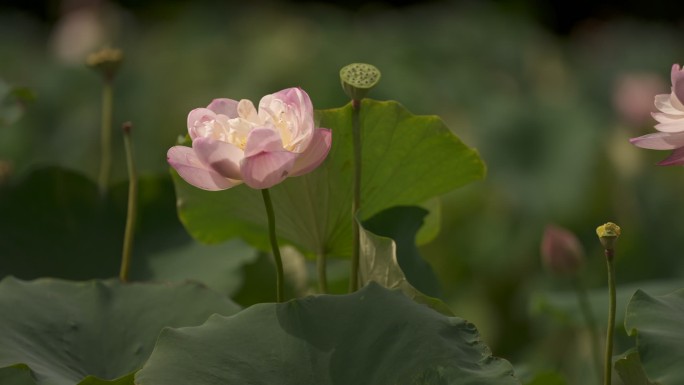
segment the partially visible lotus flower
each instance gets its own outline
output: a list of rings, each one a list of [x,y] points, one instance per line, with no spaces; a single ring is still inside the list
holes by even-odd
[[[671,81],[672,85],[670,94],[660,94],[655,96],[655,106],[660,112],[653,113],[652,115],[659,123],[654,127],[661,132],[646,135],[639,137],[630,139],[630,143],[642,148],[660,150],[674,150],[669,157],[658,163],[660,165],[680,165],[684,164],[684,71],[679,64],[673,64],[671,72]]]
[[[174,146],[167,152],[167,159],[185,181],[199,188],[213,191],[227,189],[243,183],[255,189],[266,189],[279,183],[288,177],[303,175],[313,170],[323,162],[330,150],[332,132],[328,129],[315,127],[313,106],[307,93],[299,88],[288,88],[263,97],[260,101],[257,110],[250,100],[215,99],[205,108],[196,108],[189,113],[187,123],[189,135],[192,140],[192,148],[184,146]]]

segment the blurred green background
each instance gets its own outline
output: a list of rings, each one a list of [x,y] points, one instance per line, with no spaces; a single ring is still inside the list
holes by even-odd
[[[663,168],[654,166],[666,153],[636,149],[627,140],[652,131],[653,95],[669,92],[670,65],[684,61],[682,19],[669,2],[596,4],[509,0],[468,2],[429,1],[410,4],[350,2],[343,7],[317,2],[258,2],[251,5],[222,2],[47,1],[42,3],[5,2],[0,8],[0,94],[12,87],[29,87],[36,100],[26,105],[5,99],[0,130],[0,184],[8,185],[39,165],[58,165],[96,179],[98,170],[101,81],[96,73],[84,66],[86,55],[106,45],[123,49],[126,58],[115,83],[113,184],[126,182],[123,142],[116,129],[122,121],[132,120],[135,155],[141,176],[168,175],[165,151],[186,133],[186,113],[216,97],[253,99],[286,87],[299,86],[308,91],[317,110],[346,104],[337,73],[344,64],[361,61],[375,64],[384,75],[372,98],[398,100],[415,114],[438,114],[461,140],[478,149],[488,167],[488,178],[444,196],[441,234],[421,250],[439,276],[443,297],[457,313],[475,323],[494,352],[515,362],[535,360],[537,368],[567,369],[570,348],[557,348],[575,339],[565,326],[552,326],[529,308],[533,293],[570,288],[568,281],[550,276],[539,263],[539,244],[545,224],[552,222],[574,230],[587,249],[587,262],[581,278],[589,288],[605,287],[605,268],[594,228],[609,220],[622,225],[617,271],[619,285],[647,280],[678,280],[684,275],[682,225],[678,219],[684,209],[684,171],[678,167]]]

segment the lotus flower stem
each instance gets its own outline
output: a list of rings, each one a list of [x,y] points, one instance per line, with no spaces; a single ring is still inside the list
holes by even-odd
[[[319,291],[324,294],[328,293],[327,273],[326,272],[327,264],[326,257],[325,253],[319,253],[317,256],[317,273],[318,279]]]
[[[358,288],[359,262],[360,258],[360,229],[356,217],[361,205],[361,174],[362,170],[361,163],[362,159],[361,152],[360,112],[361,101],[354,99],[352,102],[352,131],[353,141],[354,163],[353,192],[352,210],[353,240],[351,274],[350,278],[349,291],[354,293]]]
[[[101,137],[101,155],[100,168],[98,180],[99,191],[102,196],[106,195],[109,185],[109,179],[111,164],[111,135],[112,127],[113,91],[112,82],[106,79],[103,83],[102,106]]]
[[[576,292],[581,312],[582,312],[585,322],[590,334],[591,346],[591,352],[596,374],[597,374],[599,384],[601,381],[601,368],[600,347],[600,343],[596,320],[590,305],[587,290],[581,282],[579,278],[574,279],[574,285]]]
[[[277,274],[276,279],[276,294],[277,302],[284,302],[284,275],[283,264],[277,239],[276,232],[275,218],[274,211],[269,191],[268,189],[261,189],[262,195],[267,213],[270,241],[276,265],[276,270]]]
[[[607,264],[608,272],[609,302],[609,307],[605,354],[604,363],[604,385],[611,385],[612,365],[613,337],[615,324],[616,308],[616,293],[615,280],[614,253],[614,249],[606,249],[605,252]]]
[[[127,214],[121,264],[119,277],[122,282],[127,282],[130,268],[130,264],[137,212],[137,199],[138,183],[136,170],[134,162],[130,133],[132,126],[130,122],[123,123],[124,141],[128,169],[129,183]]]

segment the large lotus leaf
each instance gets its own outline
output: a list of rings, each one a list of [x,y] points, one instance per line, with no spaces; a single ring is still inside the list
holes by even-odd
[[[18,364],[14,365],[0,368],[0,384],[7,385],[35,385],[35,382],[31,374],[31,371],[29,367],[23,364]]]
[[[558,320],[585,327],[586,323],[580,310],[576,292],[570,291],[538,292],[532,294],[530,302],[530,312],[534,315],[546,315],[554,317]],[[616,325],[623,322],[627,305],[634,292],[641,288],[653,293],[660,294],[668,293],[681,287],[681,280],[659,280],[657,281],[648,281],[625,284],[617,286],[616,291]],[[608,289],[604,288],[588,290],[588,296],[592,312],[598,323],[603,326],[607,323]]]
[[[423,293],[433,297],[438,297],[442,294],[437,277],[432,268],[421,256],[416,244],[419,230],[423,225],[428,212],[424,208],[413,206],[397,206],[382,211],[363,223],[363,228],[368,231],[379,236],[390,238],[395,242],[396,250],[396,256],[388,256],[389,261],[394,259],[410,284]]]
[[[526,382],[525,385],[567,385],[566,381],[560,374],[553,372],[543,372],[536,375],[530,382]]]
[[[161,329],[168,326],[175,327],[199,325],[214,313],[229,315],[239,312],[239,307],[224,297],[198,284],[189,283],[180,285],[141,283],[123,284],[116,280],[75,282],[52,279],[25,281],[7,277],[0,282],[0,369],[0,375],[7,373],[18,376],[22,374],[3,367],[25,364],[29,367],[37,385],[57,385],[124,384],[131,383],[131,374],[142,366],[149,356]]]
[[[684,383],[684,348],[684,288],[666,295],[658,296],[652,296],[641,290],[637,291],[628,304],[625,319],[625,327],[630,335],[636,335],[638,352],[646,374],[651,381],[663,385],[678,385]]]
[[[234,240],[218,245],[204,245],[190,239],[172,249],[167,249],[156,252],[150,251],[144,255],[145,270],[139,268],[134,272],[133,279],[178,282],[189,280],[200,282],[210,288],[231,298],[241,291],[246,284],[246,270],[248,265],[256,262],[259,256],[258,252],[240,240]],[[275,288],[270,292],[272,298],[275,292]]]
[[[399,252],[397,247],[403,246],[405,250],[402,254],[410,254],[404,258],[413,260],[412,264],[417,264],[419,256],[414,244],[415,233],[420,224],[415,218],[411,219],[412,215],[420,215],[419,210],[411,214],[406,210],[399,210],[408,214],[409,220],[401,219],[405,227],[394,228],[394,235],[404,238],[396,242],[390,238],[377,235],[361,226],[360,231],[360,253],[359,276],[360,286],[370,282],[375,282],[386,288],[401,290],[404,294],[418,303],[425,304],[448,317],[454,315],[449,307],[440,300],[426,295],[415,287],[408,279],[398,259]],[[385,216],[380,212],[381,217]],[[377,223],[380,221],[371,221]]]
[[[627,352],[615,362],[614,366],[624,385],[656,385],[649,380],[645,372],[637,350],[633,348]]]
[[[477,152],[463,144],[437,116],[414,116],[398,103],[364,100],[360,114],[362,129],[362,207],[359,217],[364,220],[385,209],[399,205],[415,205],[485,176],[485,168]],[[351,212],[353,166],[351,128],[351,104],[342,108],[319,111],[320,127],[332,128],[332,147],[328,157],[321,167],[306,175],[292,178],[270,189],[275,209],[278,236],[311,254],[322,253],[339,257],[349,256],[351,252],[352,223]],[[175,175],[180,217],[192,235],[202,242],[213,243],[239,236],[260,247],[267,248],[266,216],[260,193],[243,185],[220,192],[208,192],[193,187]]]
[[[279,304],[257,304],[231,317],[214,316],[197,328],[164,329],[148,362],[136,375],[136,385],[195,385],[268,384],[291,385],[312,384],[323,385],[374,384],[520,384],[513,374],[513,368],[507,361],[491,356],[491,351],[480,341],[476,327],[462,319],[444,316],[410,300],[401,293],[371,284],[352,294],[312,296]]]
[[[94,182],[75,172],[54,167],[46,167],[30,171],[8,185],[0,188],[0,278],[9,274],[26,280],[46,276],[78,280],[113,277],[118,274],[122,248],[128,190],[127,183],[118,183],[111,188],[107,197],[101,197]],[[209,246],[199,243],[190,237],[177,218],[176,200],[171,177],[142,177],[139,182],[138,215],[130,276],[132,280],[164,280],[181,281],[187,279],[198,280],[227,295],[235,294],[242,284],[243,266],[256,260],[257,252],[238,240]]]

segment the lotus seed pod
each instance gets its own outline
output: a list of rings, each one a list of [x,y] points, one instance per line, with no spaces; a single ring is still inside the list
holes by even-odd
[[[106,80],[111,81],[116,74],[123,60],[123,54],[122,50],[106,47],[89,55],[86,60],[86,65],[102,73]]]
[[[353,63],[343,67],[340,71],[340,76],[342,87],[344,91],[351,100],[362,100],[367,94],[379,81],[381,77],[380,71],[373,65],[362,63]]]
[[[621,230],[619,226],[611,222],[605,224],[597,227],[596,231],[599,238],[603,246],[607,250],[613,250],[615,243],[617,239],[621,234]]]

